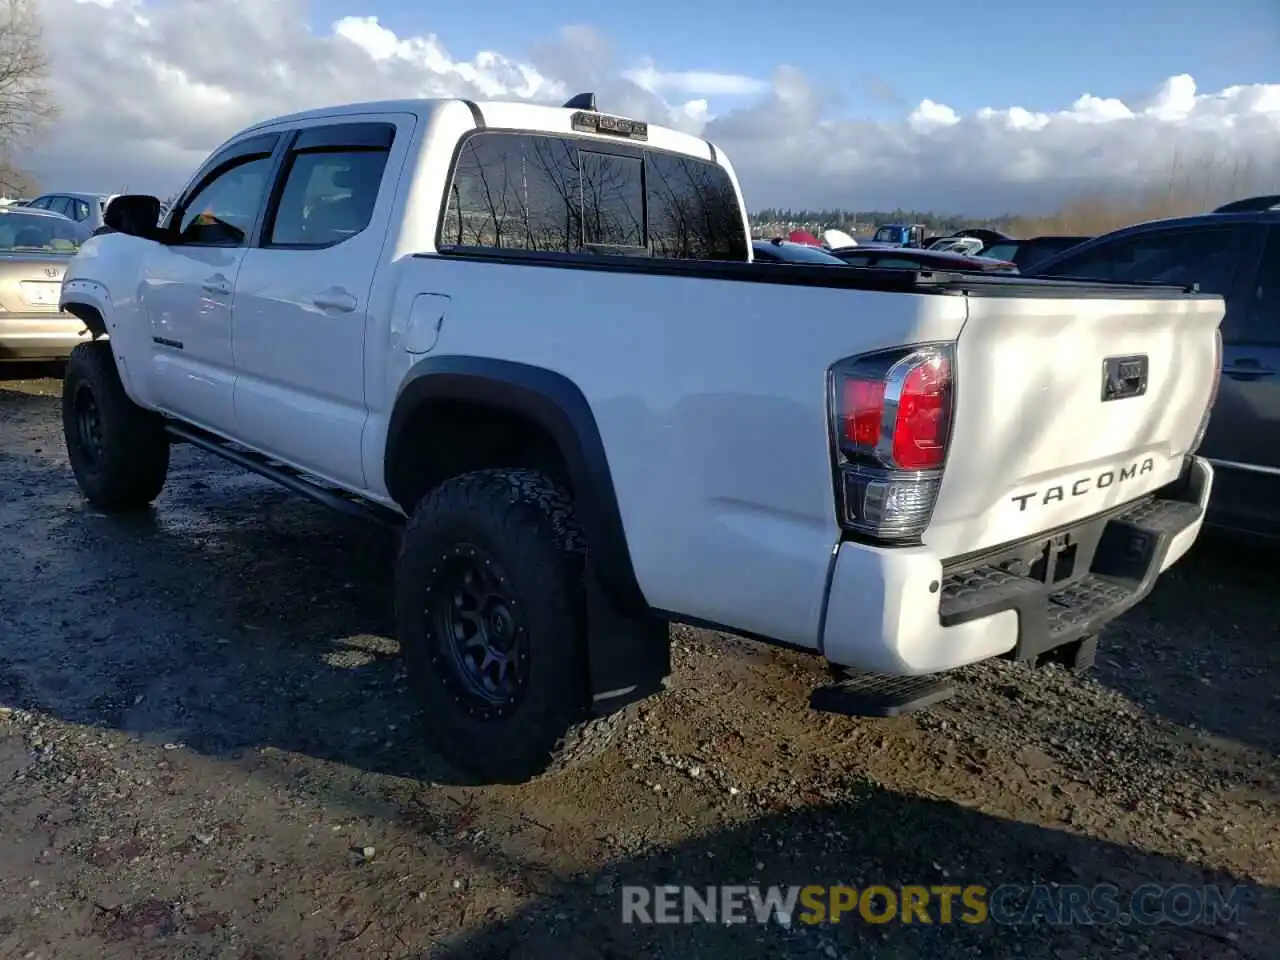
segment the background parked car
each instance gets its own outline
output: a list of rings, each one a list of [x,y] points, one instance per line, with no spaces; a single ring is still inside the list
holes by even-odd
[[[27,205],[31,208],[47,210],[61,214],[79,223],[85,224],[91,232],[103,225],[106,206],[114,195],[92,193],[63,192],[42,194]]]
[[[1219,391],[1200,453],[1216,465],[1217,474],[1207,520],[1215,526],[1250,535],[1280,538],[1280,196],[1266,196],[1231,203],[1207,214],[1144,223],[1104,235],[1046,261],[1029,272],[1039,276],[1199,284],[1202,291],[1224,295],[1227,309],[1221,328],[1223,339],[1223,366]]]
[[[849,265],[946,271],[1017,273],[1017,267],[1011,262],[979,256],[971,256],[955,252],[899,247],[869,247],[861,245],[855,248],[832,250],[831,254]]]
[[[754,260],[758,262],[845,266],[843,261],[815,246],[779,239],[772,240],[756,240],[752,242]]]
[[[67,357],[75,345],[87,338],[83,322],[59,310],[59,295],[66,266],[91,232],[86,226],[54,213],[26,207],[0,207],[0,360],[59,360]]]
[[[877,246],[919,248],[924,245],[926,238],[925,227],[921,224],[908,225],[898,224],[879,225],[868,244]]]
[[[949,251],[969,255],[978,255],[984,247],[984,243],[981,239],[973,237],[949,236],[936,238],[926,244],[925,248],[929,250]]]
[[[1045,235],[1026,239],[1003,238],[990,241],[980,250],[980,255],[994,258],[1013,261],[1024,274],[1031,267],[1093,238],[1086,235]]]

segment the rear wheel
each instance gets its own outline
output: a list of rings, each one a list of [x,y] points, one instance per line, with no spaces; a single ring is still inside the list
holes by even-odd
[[[170,445],[159,416],[138,406],[127,396],[119,377],[108,341],[95,341],[78,345],[71,352],[63,378],[62,415],[65,441],[72,470],[80,489],[91,503],[107,511],[122,511],[146,507],[159,495],[167,478]]]
[[[400,642],[420,697],[427,738],[451,762],[490,782],[519,782],[568,767],[600,752],[608,745],[622,717],[591,719],[586,653],[581,540],[569,498],[545,477],[531,470],[485,470],[451,479],[430,493],[419,505],[405,531],[397,573],[397,616]]]

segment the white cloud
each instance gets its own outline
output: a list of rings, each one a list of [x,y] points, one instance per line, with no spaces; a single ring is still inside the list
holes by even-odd
[[[373,16],[348,15],[322,30],[309,29],[306,0],[41,0],[63,119],[28,162],[47,188],[130,189],[164,194],[176,188],[219,140],[251,122],[306,107],[359,100],[441,96],[530,99],[558,103],[579,90],[595,90],[602,109],[706,135],[732,156],[751,205],[906,206],[974,212],[1049,208],[1077,190],[1103,188],[1123,193],[1160,181],[1173,161],[1217,157],[1244,189],[1280,189],[1280,84],[1238,85],[1202,93],[1189,74],[1170,77],[1144,102],[1125,102],[1102,91],[1086,92],[1067,107],[1053,112],[1003,104],[964,114],[941,100],[925,99],[895,123],[842,117],[799,69],[781,65],[767,78],[697,69],[698,64],[620,63],[607,39],[588,26],[572,25],[519,51],[452,53],[438,35],[398,36]]]
[[[664,72],[658,69],[651,59],[640,66],[625,72],[623,76],[644,89],[656,94],[668,92],[683,93],[701,93],[711,95],[746,95],[766,92],[769,85],[760,79],[738,74],[729,74],[704,71]]]
[[[908,122],[914,129],[926,133],[930,128],[951,126],[960,122],[960,116],[950,107],[925,98],[909,115]]]

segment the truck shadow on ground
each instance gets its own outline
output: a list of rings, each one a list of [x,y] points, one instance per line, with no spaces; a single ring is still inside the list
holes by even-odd
[[[999,818],[950,803],[905,795],[867,784],[839,804],[764,815],[703,837],[570,878],[519,913],[452,939],[442,956],[459,960],[508,960],[661,957],[753,958],[778,957],[1069,957],[1128,956],[1261,958],[1280,933],[1280,891],[1181,861],[1105,841]],[[861,894],[874,884],[898,892],[866,901],[872,921],[863,914],[861,896],[839,924],[811,924],[798,904],[786,929],[774,919],[759,923],[750,905],[743,912],[748,921],[648,924],[623,922],[626,887],[648,888],[648,894],[631,894],[654,911],[657,886],[692,886],[705,899],[707,886],[748,885],[850,885]],[[967,888],[984,887],[987,918],[965,908],[956,891],[951,923],[943,922],[940,895],[931,892],[924,906],[930,922],[902,922],[902,886]],[[1093,898],[1072,922],[1066,904],[1081,891]],[[1214,894],[1239,908],[1233,919],[1208,907]],[[1162,904],[1182,921],[1158,920]],[[896,915],[881,924],[890,907],[896,904]],[[677,894],[674,916],[685,913]],[[1181,903],[1169,890],[1181,888]]]
[[[1274,723],[1277,704],[1275,678],[1280,672],[1280,599],[1275,597],[1274,565],[1278,555],[1274,548],[1243,544],[1206,530],[1190,552],[1165,573],[1147,599],[1109,628],[1102,638],[1094,676],[1146,709],[1200,735],[1229,740],[1280,757],[1280,728]]]
[[[47,711],[72,722],[120,728],[147,741],[178,742],[209,756],[226,756],[268,745],[365,770],[427,780],[469,783],[426,749],[396,647],[392,640],[391,578],[395,541],[383,532],[335,517],[271,484],[189,449],[175,449],[169,486],[152,510],[125,516],[105,516],[83,502],[59,449],[39,453],[0,451],[0,526],[8,525],[22,542],[6,546],[16,556],[0,576],[0,703]],[[28,403],[56,401],[26,397]]]

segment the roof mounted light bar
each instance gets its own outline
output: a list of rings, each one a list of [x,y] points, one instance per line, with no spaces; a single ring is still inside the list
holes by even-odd
[[[605,135],[641,141],[648,141],[648,125],[644,122],[600,114],[597,107],[595,92],[584,92],[574,96],[563,104],[563,108],[577,110],[571,119],[571,126],[575,131]]]
[[[571,126],[575,131],[605,135],[640,141],[648,141],[648,126],[645,122],[610,116],[594,112],[581,111],[574,114],[571,119]]]

